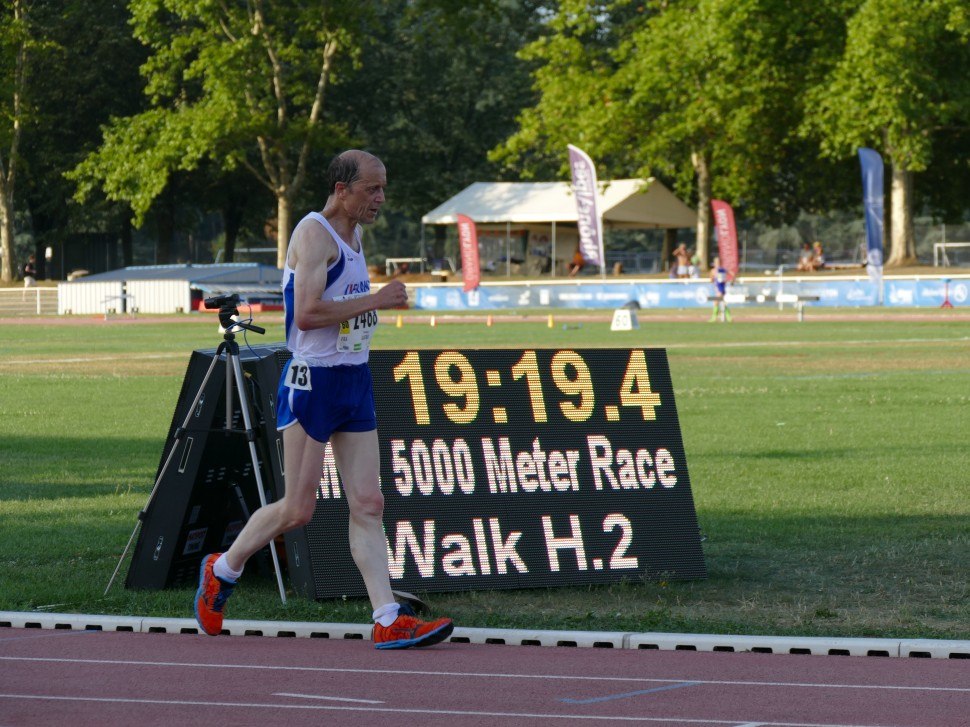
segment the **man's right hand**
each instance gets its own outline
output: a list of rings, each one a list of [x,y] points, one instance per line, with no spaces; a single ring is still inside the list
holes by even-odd
[[[376,309],[384,309],[399,308],[407,305],[408,298],[406,287],[402,281],[398,280],[393,280],[384,285],[374,294],[378,304]]]

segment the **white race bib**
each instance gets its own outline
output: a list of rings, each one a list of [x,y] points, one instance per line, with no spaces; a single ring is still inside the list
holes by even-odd
[[[309,391],[312,390],[311,373],[309,365],[304,361],[299,359],[293,358],[290,362],[289,366],[285,373],[286,379],[286,386],[292,389],[296,389]]]
[[[340,324],[336,347],[340,353],[368,351],[372,335],[378,323],[378,315],[376,311],[366,311]],[[335,297],[335,302],[360,297],[361,294]]]

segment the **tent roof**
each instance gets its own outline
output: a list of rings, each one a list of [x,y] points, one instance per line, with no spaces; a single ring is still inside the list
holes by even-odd
[[[518,223],[577,222],[577,210],[569,182],[516,183],[504,182],[475,182],[421,218],[424,224],[457,224],[457,214],[465,214],[477,223]],[[654,178],[644,179],[623,179],[600,183],[599,207],[605,227],[642,228],[676,228],[695,227],[697,220],[696,213]]]

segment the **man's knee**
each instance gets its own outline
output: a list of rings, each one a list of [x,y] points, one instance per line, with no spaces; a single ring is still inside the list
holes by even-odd
[[[284,532],[307,525],[311,520],[315,511],[315,500],[304,502],[287,501],[285,497],[281,504],[281,510],[280,514],[281,526]]]
[[[362,493],[359,493],[352,497],[348,497],[348,505],[352,515],[359,517],[364,517],[379,518],[383,515],[384,503],[384,498],[379,489],[375,488],[374,490]]]

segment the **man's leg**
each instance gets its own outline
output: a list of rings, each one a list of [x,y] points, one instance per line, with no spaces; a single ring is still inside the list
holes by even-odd
[[[394,601],[390,586],[387,549],[382,520],[384,500],[380,488],[379,469],[379,449],[377,431],[373,430],[368,432],[335,432],[331,438],[336,464],[340,473],[350,513],[349,528],[349,539],[352,556],[363,578],[373,608],[377,609]]]
[[[446,617],[427,622],[418,619],[407,604],[399,606],[395,603],[390,585],[387,548],[383,527],[383,496],[380,491],[378,438],[375,430],[367,432],[335,432],[331,439],[337,466],[340,473],[350,512],[349,537],[352,556],[363,577],[374,612],[375,623],[373,639],[376,648],[383,650],[430,646],[446,639],[453,632],[453,622]]]
[[[310,438],[298,422],[283,431],[285,485],[282,499],[257,509],[226,553],[228,564],[233,570],[240,571],[250,557],[280,534],[306,524],[312,518],[316,500],[316,490],[321,479],[325,444]]]
[[[216,635],[221,632],[224,606],[234,587],[236,579],[251,556],[282,533],[305,524],[311,519],[315,508],[316,490],[320,480],[325,445],[310,438],[297,422],[283,431],[284,451],[285,491],[281,499],[256,510],[227,552],[221,557],[216,553],[203,558],[200,575],[200,583],[195,600],[195,612],[197,620],[205,633]]]

